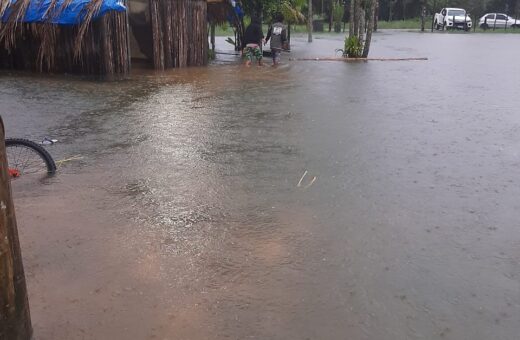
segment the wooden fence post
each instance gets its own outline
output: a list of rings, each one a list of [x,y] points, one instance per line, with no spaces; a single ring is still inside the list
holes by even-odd
[[[0,163],[1,167],[0,172],[0,339],[19,340],[29,340],[32,335],[32,331],[26,285],[19,242],[14,209],[11,194],[10,179],[7,170],[7,166],[6,153],[4,139],[4,126],[0,116]]]

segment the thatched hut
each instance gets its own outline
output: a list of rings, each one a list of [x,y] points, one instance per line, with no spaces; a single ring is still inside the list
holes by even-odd
[[[116,75],[125,75],[129,72],[132,58],[141,56],[157,69],[203,65],[207,63],[207,0],[0,0],[0,68],[21,69],[43,72],[69,72],[85,74]]]

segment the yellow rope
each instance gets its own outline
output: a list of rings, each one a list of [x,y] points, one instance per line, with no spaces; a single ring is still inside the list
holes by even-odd
[[[65,159],[60,160],[55,162],[57,166],[57,168],[60,168],[63,163],[70,162],[70,161],[83,159],[84,158],[80,155],[76,155]]]

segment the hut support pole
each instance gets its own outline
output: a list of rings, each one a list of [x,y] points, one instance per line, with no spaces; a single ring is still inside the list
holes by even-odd
[[[126,40],[127,60],[127,72],[129,73],[131,69],[131,57],[132,59],[131,52],[131,48],[130,43],[131,39],[130,34],[131,30],[130,26],[129,13],[129,0],[125,0],[125,5],[127,9],[125,12],[126,28]]]
[[[113,53],[112,39],[111,41],[112,36],[112,32],[110,24],[110,19],[108,16],[104,16],[101,20],[101,27],[100,25],[102,44],[102,52],[103,74],[109,78],[113,76],[115,67],[113,57],[114,51]]]
[[[0,116],[0,162],[1,166],[0,173],[0,339],[19,340],[30,340],[32,331],[26,285],[19,242],[13,202],[11,195],[10,180],[8,176],[7,169],[6,153],[4,141],[4,134],[3,123]]]
[[[162,35],[163,30],[162,25],[159,0],[150,0],[150,11],[152,26],[153,52],[153,59],[154,68],[158,70],[164,70],[165,66],[164,61],[163,34]]]
[[[210,25],[210,37],[212,52],[215,52],[215,26],[216,26],[214,22],[213,21]]]

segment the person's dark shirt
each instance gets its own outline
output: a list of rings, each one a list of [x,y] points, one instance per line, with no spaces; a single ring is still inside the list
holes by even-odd
[[[264,37],[261,24],[257,22],[253,22],[246,28],[243,41],[243,48],[248,44],[257,44],[261,45],[262,44],[262,40]]]

